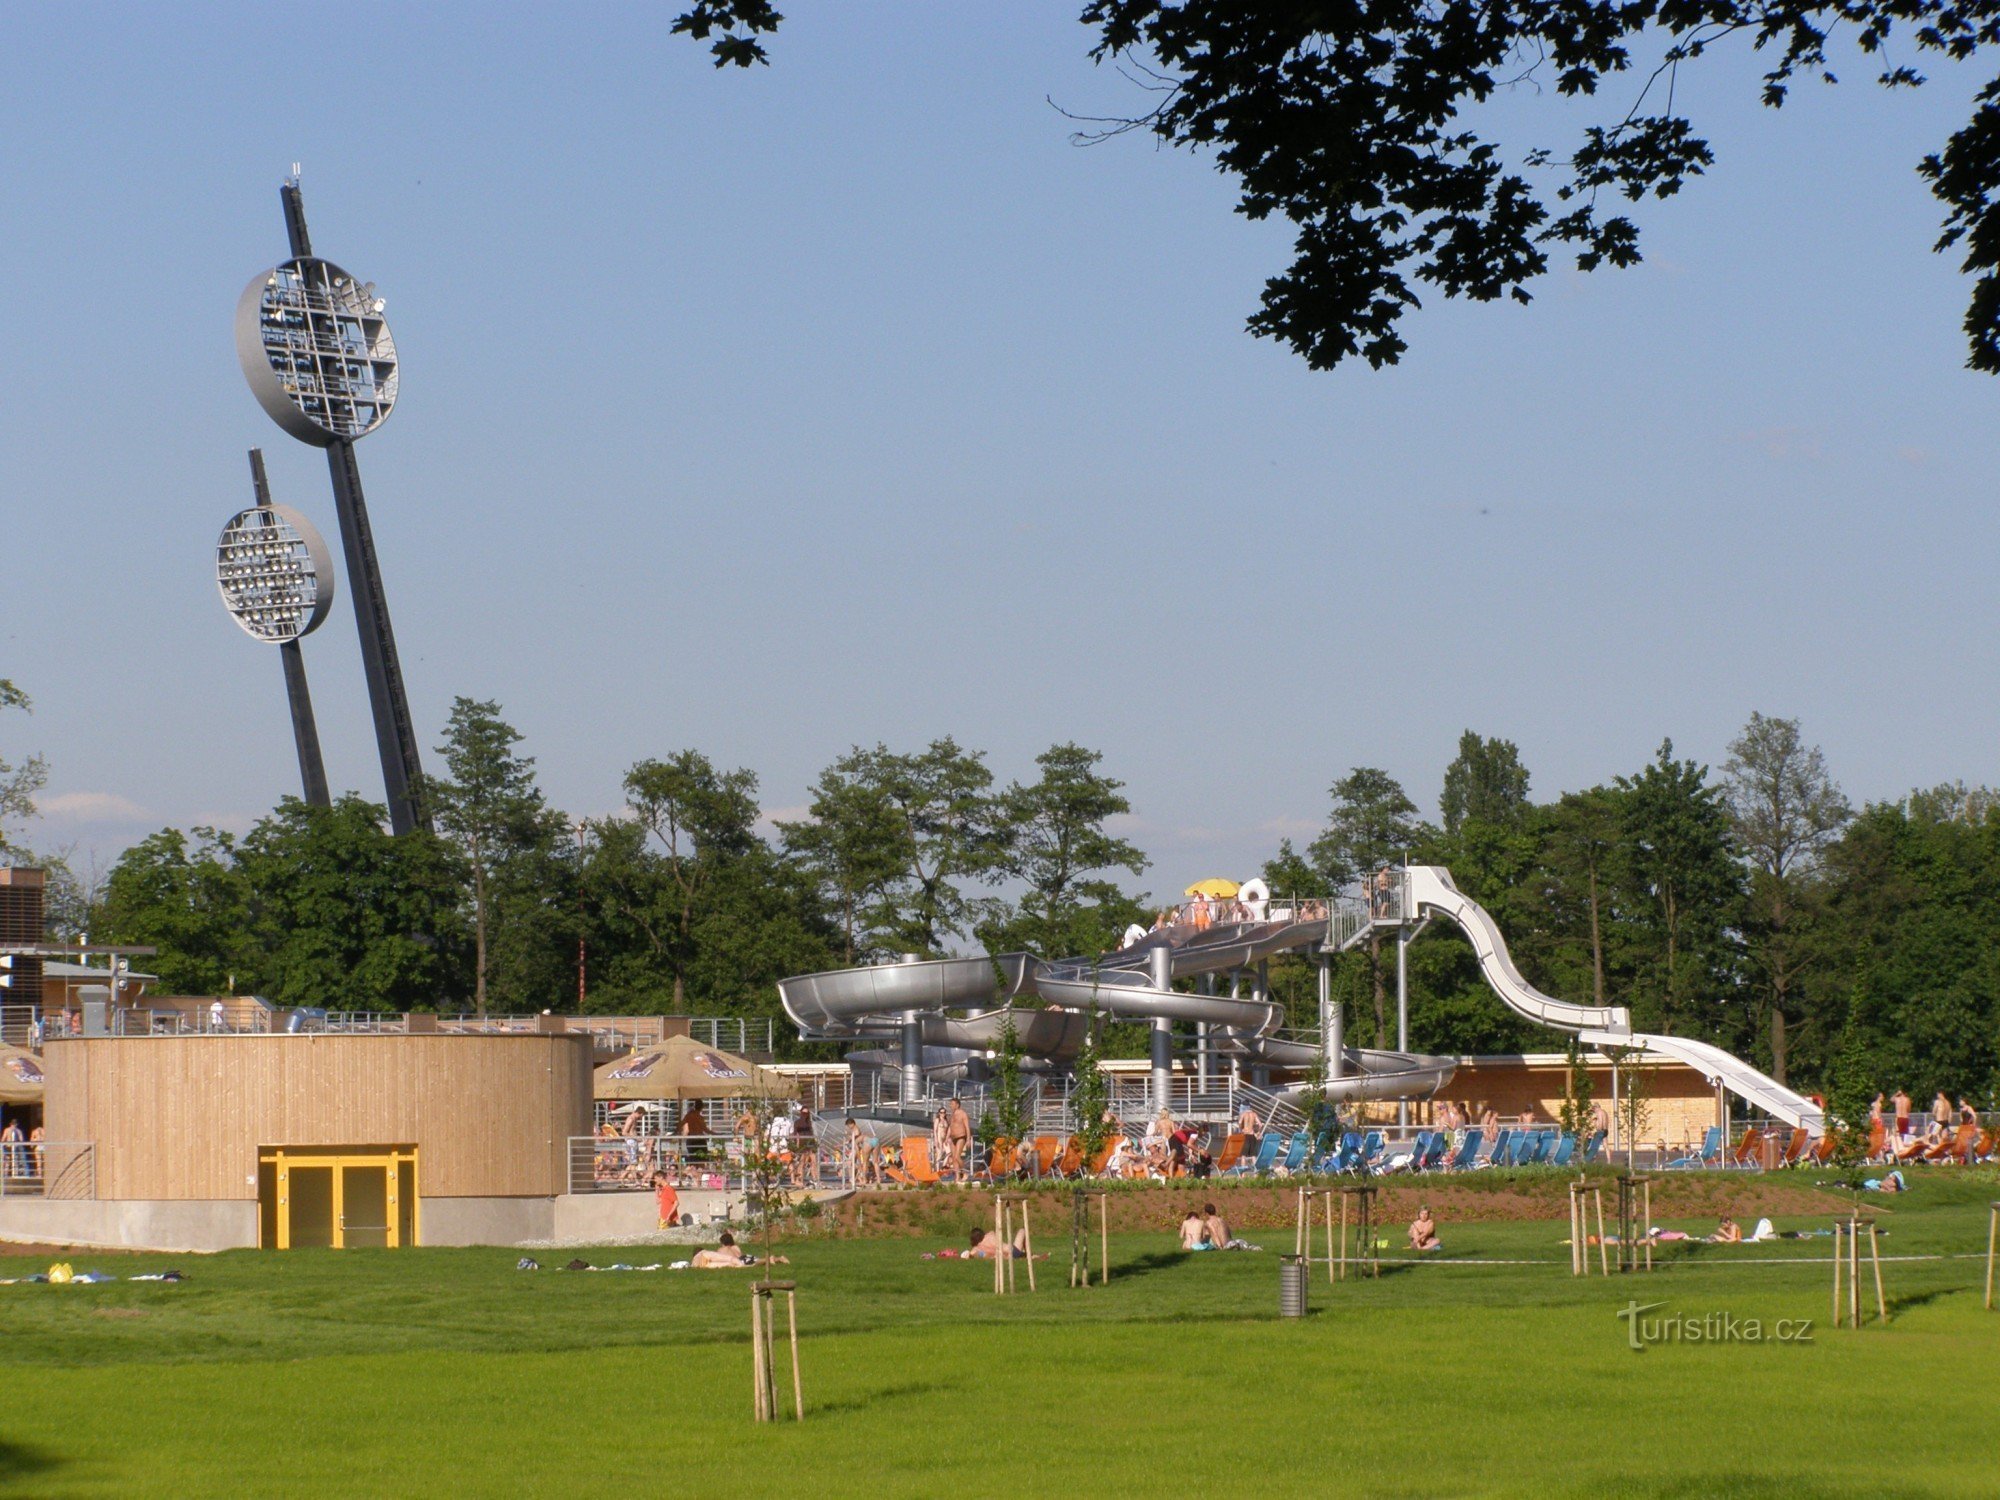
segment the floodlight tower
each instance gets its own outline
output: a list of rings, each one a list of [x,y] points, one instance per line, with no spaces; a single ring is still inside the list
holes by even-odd
[[[253,639],[279,645],[304,793],[308,805],[329,806],[330,799],[299,641],[325,621],[337,589],[329,554],[320,532],[298,512],[271,502],[261,449],[249,453],[256,504],[230,518],[217,544],[216,579],[226,610]]]
[[[377,428],[394,407],[398,388],[398,357],[372,283],[362,284],[338,266],[313,256],[296,174],[280,189],[292,258],[254,278],[239,301],[235,328],[239,358],[254,395],[277,424],[296,439],[326,449],[393,831],[400,834],[428,824],[421,800],[422,771],[354,451],[354,441]]]

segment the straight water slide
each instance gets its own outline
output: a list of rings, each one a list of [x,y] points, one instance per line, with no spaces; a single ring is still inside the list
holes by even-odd
[[[1683,1061],[1701,1072],[1711,1085],[1719,1084],[1760,1111],[1816,1133],[1824,1129],[1824,1115],[1819,1106],[1717,1046],[1691,1039],[1632,1031],[1628,1011],[1620,1007],[1575,1005],[1538,992],[1521,976],[1490,913],[1457,889],[1447,869],[1434,866],[1411,866],[1405,872],[1408,914],[1419,919],[1438,915],[1456,924],[1471,941],[1487,983],[1505,1004],[1527,1018],[1556,1029],[1572,1032],[1583,1042],[1599,1048],[1634,1048]]]

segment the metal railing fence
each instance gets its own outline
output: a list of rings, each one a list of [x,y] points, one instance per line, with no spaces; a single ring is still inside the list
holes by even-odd
[[[0,1141],[0,1196],[18,1196],[70,1200],[95,1199],[94,1148],[90,1142],[24,1141]]]

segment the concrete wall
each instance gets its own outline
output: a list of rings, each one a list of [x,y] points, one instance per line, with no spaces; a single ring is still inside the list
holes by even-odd
[[[418,1239],[422,1246],[513,1245],[526,1241],[554,1239],[552,1200],[548,1198],[435,1198],[420,1195]]]
[[[554,1200],[553,1231],[546,1237],[564,1242],[584,1243],[633,1238],[658,1232],[657,1199],[649,1193],[601,1193],[564,1195]],[[712,1219],[741,1220],[744,1212],[743,1194],[682,1188],[679,1192],[681,1214],[694,1216],[697,1224],[706,1226]]]
[[[0,1197],[0,1238],[8,1241],[184,1252],[211,1252],[257,1245],[257,1203],[237,1200],[85,1200]]]

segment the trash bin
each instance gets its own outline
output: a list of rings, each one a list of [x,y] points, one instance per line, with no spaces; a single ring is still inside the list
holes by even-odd
[[[1307,1314],[1307,1291],[1309,1276],[1309,1264],[1306,1258],[1298,1255],[1281,1255],[1280,1260],[1280,1288],[1279,1311],[1281,1317],[1302,1318]]]

